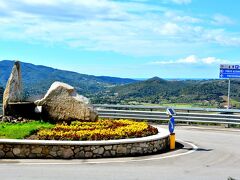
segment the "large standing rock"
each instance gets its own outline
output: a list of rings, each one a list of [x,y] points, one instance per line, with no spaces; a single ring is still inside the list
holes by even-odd
[[[77,120],[82,121],[96,121],[98,116],[97,113],[90,104],[88,99],[87,98],[76,93],[75,89],[71,86],[67,84],[59,82],[54,82],[46,94],[44,98],[35,102],[38,106],[42,106],[42,114],[43,118],[47,120],[56,122],[63,121],[68,122]]]
[[[8,115],[9,113],[7,109],[9,101],[10,102],[20,102],[22,99],[22,86],[21,71],[20,64],[17,60],[14,65],[10,76],[7,83],[3,96],[3,115]]]

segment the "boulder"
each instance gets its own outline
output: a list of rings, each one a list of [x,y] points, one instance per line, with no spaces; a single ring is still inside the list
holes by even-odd
[[[42,106],[42,115],[43,119],[50,121],[56,122],[60,122],[65,121],[65,122],[78,121],[96,121],[98,117],[97,112],[94,110],[89,101],[86,97],[79,95],[73,87],[67,84],[60,82],[54,82],[46,94],[43,99],[34,102],[38,106]]]
[[[21,71],[20,64],[17,60],[14,65],[11,73],[6,86],[3,96],[3,114],[4,116],[9,114],[11,112],[8,112],[8,106],[9,102],[18,102],[22,101],[22,86]]]

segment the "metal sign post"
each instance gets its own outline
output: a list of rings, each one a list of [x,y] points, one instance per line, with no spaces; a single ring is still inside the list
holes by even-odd
[[[227,109],[230,109],[230,78],[228,81],[228,102]]]
[[[177,114],[176,113],[175,110],[171,108],[167,108],[166,112],[170,119],[168,124],[170,135],[170,150],[174,150],[175,148],[175,143],[176,145],[175,140],[176,139],[175,136],[174,130],[175,128],[175,120],[173,116]]]
[[[227,78],[228,80],[228,100],[227,109],[230,109],[230,79],[239,78],[240,78],[240,65],[223,64],[222,64],[220,66],[220,72],[219,77],[222,78]]]

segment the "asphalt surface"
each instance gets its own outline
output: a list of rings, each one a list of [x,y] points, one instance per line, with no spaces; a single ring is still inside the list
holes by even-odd
[[[106,180],[112,180],[119,179],[123,180],[174,179],[212,179],[210,180],[233,179],[240,180],[240,131],[232,129],[212,129],[189,127],[176,127],[176,135],[177,139],[182,140],[183,148],[175,151],[166,153],[140,157],[128,158],[99,159],[91,160],[0,160],[0,180],[25,180],[32,179],[36,180],[40,179],[63,180],[79,179],[84,180],[93,180],[97,179]]]

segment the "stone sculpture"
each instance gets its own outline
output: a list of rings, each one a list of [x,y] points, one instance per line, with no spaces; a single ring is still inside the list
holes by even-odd
[[[3,116],[8,115],[8,103],[11,102],[18,102],[22,101],[22,85],[21,70],[19,61],[16,61],[14,65],[11,73],[6,86],[3,96]]]
[[[59,122],[63,121],[68,122],[79,120],[80,121],[96,121],[98,117],[97,113],[90,104],[88,99],[86,97],[79,95],[73,87],[67,84],[60,82],[54,82],[46,94],[43,99],[35,101],[36,106],[42,106],[42,117],[46,120],[52,121],[55,122]]]

